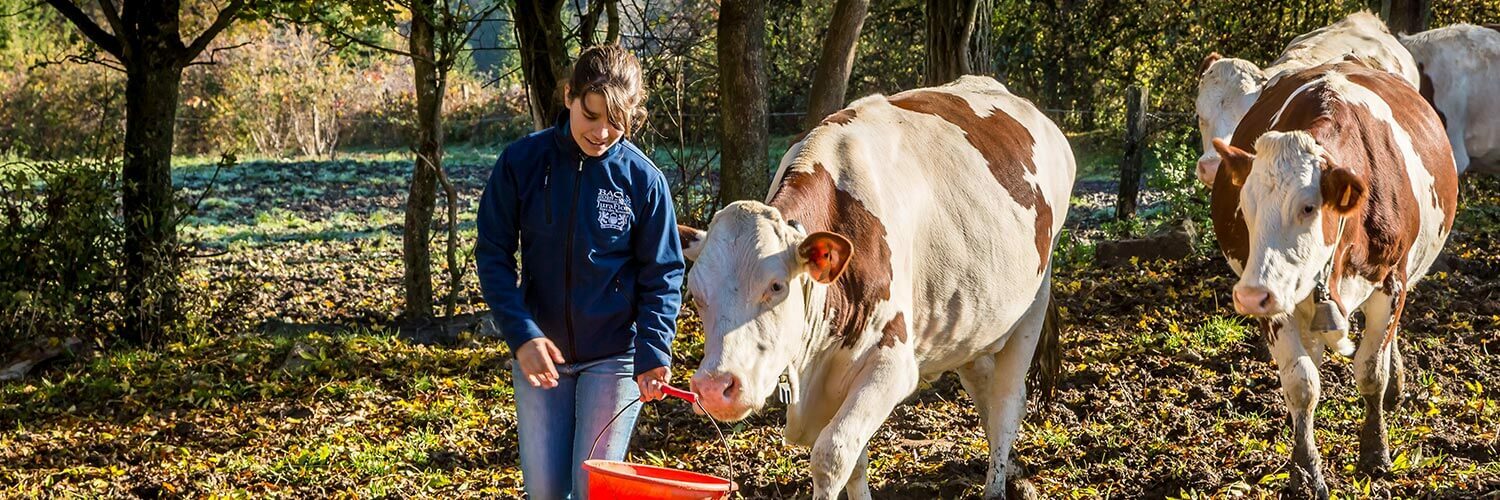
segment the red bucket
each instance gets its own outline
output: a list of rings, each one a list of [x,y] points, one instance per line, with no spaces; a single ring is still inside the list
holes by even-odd
[[[728,499],[737,486],[733,481],[715,476],[676,469],[595,459],[585,461],[582,466],[588,475],[588,486],[589,498],[627,500],[646,499],[693,500]]]
[[[645,500],[650,499],[691,500],[728,499],[737,488],[735,481],[711,475],[669,468],[598,459],[591,459],[583,462],[582,467],[587,475],[588,497],[594,499]],[[706,410],[698,403],[696,394],[665,385],[662,389],[666,395],[678,398],[698,406],[707,415]],[[627,405],[609,421],[596,437],[590,451],[592,457],[603,434],[625,410],[638,403],[638,399]],[[714,427],[728,456],[730,451],[721,431],[715,422]]]

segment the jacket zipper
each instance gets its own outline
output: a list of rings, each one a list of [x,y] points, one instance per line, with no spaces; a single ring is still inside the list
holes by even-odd
[[[568,229],[569,230],[565,253],[566,258],[565,271],[565,322],[568,333],[569,351],[568,363],[577,363],[576,346],[576,338],[573,322],[573,304],[571,294],[573,286],[573,264],[574,258],[573,251],[577,225],[576,212],[582,181],[583,157],[579,156],[576,173]]]

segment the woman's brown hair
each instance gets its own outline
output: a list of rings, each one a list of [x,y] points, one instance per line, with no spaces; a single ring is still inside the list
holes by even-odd
[[[606,100],[606,114],[611,124],[621,129],[627,137],[644,123],[647,115],[644,104],[646,96],[640,64],[637,58],[619,45],[601,45],[588,48],[582,52],[574,64],[566,95],[569,101],[582,99],[589,93],[598,93]]]

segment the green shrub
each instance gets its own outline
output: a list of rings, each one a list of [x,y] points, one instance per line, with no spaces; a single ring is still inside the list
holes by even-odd
[[[118,326],[122,282],[121,267],[123,236],[120,214],[118,164],[88,161],[71,161],[52,164],[9,164],[0,169],[0,344],[14,346],[51,338],[74,336],[82,338],[100,337]]]

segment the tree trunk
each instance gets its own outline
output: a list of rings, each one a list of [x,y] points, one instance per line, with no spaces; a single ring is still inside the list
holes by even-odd
[[[1392,33],[1401,34],[1414,34],[1426,30],[1431,18],[1431,0],[1382,0],[1381,13]]]
[[[433,24],[424,15],[413,15],[409,48],[412,57],[417,103],[417,122],[414,169],[408,195],[403,236],[404,284],[406,305],[403,315],[408,322],[430,320],[433,315],[433,288],[431,270],[430,236],[436,197],[437,169],[441,168],[442,143],[441,110],[444,81],[436,62],[436,44]],[[429,4],[423,7],[430,12],[432,0],[418,0]]]
[[[759,0],[725,0],[721,3],[717,39],[718,66],[720,70],[719,89],[721,172],[720,202],[722,206],[737,200],[762,200],[767,192],[769,181],[768,163],[767,86],[764,54],[766,23],[765,5]]]
[[[588,10],[579,20],[579,38],[581,47],[588,47],[603,44],[609,44],[617,42],[618,26],[618,11],[615,5],[616,0],[590,0]],[[607,31],[603,40],[597,38],[600,17],[606,15],[607,11],[609,17],[606,21],[607,27],[615,31]]]
[[[561,18],[562,0],[522,0],[513,3],[512,17],[515,21],[517,41],[521,57],[521,69],[526,83],[529,103],[535,127],[539,131],[551,125],[563,106],[562,90],[567,74],[568,59]]]
[[[445,203],[447,215],[447,229],[446,256],[449,274],[449,288],[445,303],[445,318],[452,320],[456,314],[457,302],[462,289],[462,277],[465,266],[459,263],[457,255],[458,243],[458,195],[455,187],[443,169],[439,166],[435,171],[445,196]]]
[[[804,129],[809,130],[819,124],[824,117],[835,112],[844,105],[850,73],[855,60],[857,43],[863,24],[868,12],[869,0],[838,0],[833,10],[827,34],[824,38],[818,65],[815,71],[808,112],[803,121]]]
[[[924,83],[929,86],[944,84],[970,72],[968,50],[977,15],[978,0],[926,0],[926,42],[927,66],[924,75]]]
[[[179,1],[165,0],[154,2],[144,2],[124,11],[124,22],[135,27],[136,39],[126,61],[126,125],[122,182],[122,206],[125,228],[125,277],[129,287],[125,296],[126,306],[122,339],[132,343],[151,343],[176,316],[177,280],[173,263],[177,256],[175,199],[171,174],[171,159],[182,72],[186,62],[181,60],[186,49],[180,38]]]
[[[124,223],[125,281],[122,340],[134,343],[150,343],[177,317],[178,275],[177,218],[171,168],[175,123],[183,69],[238,17],[245,5],[241,0],[230,0],[217,14],[213,23],[188,45],[181,40],[180,0],[127,1],[119,11],[111,2],[98,2],[111,30],[105,30],[71,0],[46,0],[55,10],[75,26],[95,48],[114,57],[126,68],[126,125],[121,195]]]
[[[618,0],[612,0],[607,3],[606,9],[607,15],[606,37],[605,44],[619,44],[620,38],[620,18]]]
[[[127,69],[125,150],[122,175],[122,203],[125,227],[125,278],[129,286],[124,300],[127,305],[121,339],[134,344],[150,343],[176,315],[177,279],[172,272],[176,249],[175,204],[171,170],[171,158],[182,68],[173,58],[150,55],[152,51],[141,51]]]

